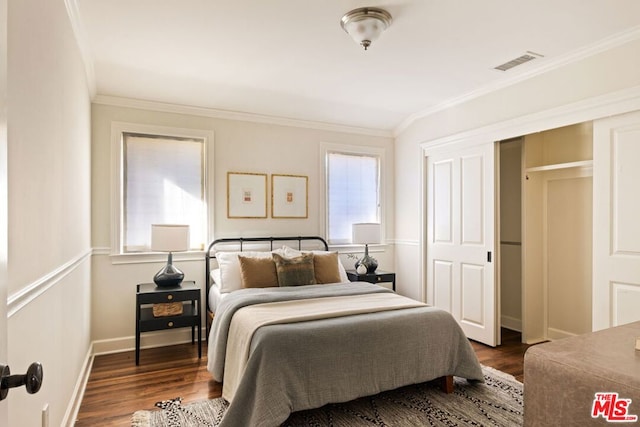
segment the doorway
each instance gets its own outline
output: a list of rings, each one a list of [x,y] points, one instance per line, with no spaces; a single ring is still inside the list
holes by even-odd
[[[499,226],[500,232],[500,260],[499,264],[500,284],[500,323],[502,327],[513,331],[522,332],[522,181],[522,157],[523,137],[500,141],[500,178],[499,182],[500,214]]]
[[[591,122],[587,122],[500,141],[500,216],[499,220],[500,240],[500,320],[502,327],[521,332],[523,342],[530,344],[582,334],[591,330],[592,242],[592,157],[593,135]]]

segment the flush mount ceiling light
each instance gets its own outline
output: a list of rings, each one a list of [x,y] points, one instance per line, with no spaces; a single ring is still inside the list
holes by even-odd
[[[352,10],[344,15],[341,19],[341,26],[352,38],[366,50],[392,22],[392,16],[386,11],[382,9],[370,7],[365,7]]]

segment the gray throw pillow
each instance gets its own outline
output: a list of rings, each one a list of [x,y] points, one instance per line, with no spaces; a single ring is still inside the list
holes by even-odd
[[[313,253],[306,254],[293,258],[286,258],[274,253],[272,256],[275,263],[279,286],[299,286],[316,284],[314,266],[314,257]]]

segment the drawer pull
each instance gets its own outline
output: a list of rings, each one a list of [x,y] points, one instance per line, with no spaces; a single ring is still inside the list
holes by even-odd
[[[168,296],[167,294],[167,300],[171,300],[173,299],[173,295],[169,294]]]
[[[174,323],[172,322],[168,322],[168,327],[173,327],[174,325]]]

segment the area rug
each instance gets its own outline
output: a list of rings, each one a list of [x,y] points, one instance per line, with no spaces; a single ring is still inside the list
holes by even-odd
[[[293,413],[282,426],[287,427],[359,427],[376,426],[381,427],[412,426],[520,426],[523,422],[523,391],[522,384],[509,375],[487,367],[483,367],[485,383],[471,382],[454,377],[455,387],[453,394],[444,394],[435,383],[423,383],[409,386],[344,403],[327,405],[321,408]],[[183,405],[180,398],[159,402],[155,405],[162,409],[147,411],[137,411],[132,418],[132,427],[214,427],[218,425],[228,405],[222,398],[192,403]]]

